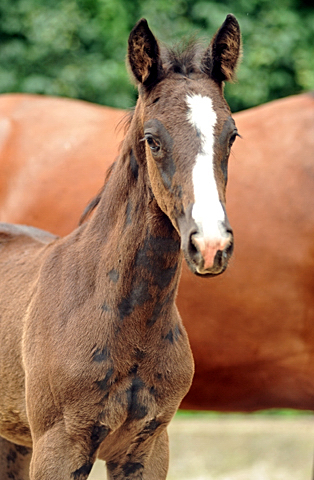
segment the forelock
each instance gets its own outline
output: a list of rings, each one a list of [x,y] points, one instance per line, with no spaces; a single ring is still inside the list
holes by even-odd
[[[188,40],[173,47],[164,47],[162,50],[162,58],[163,66],[167,74],[168,73],[176,73],[180,74],[184,76],[188,76],[193,73],[199,73],[201,70],[200,65],[200,61],[204,52],[204,50],[199,42],[193,38]]]

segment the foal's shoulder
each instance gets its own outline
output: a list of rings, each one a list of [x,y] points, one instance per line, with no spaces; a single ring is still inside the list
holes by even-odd
[[[57,236],[53,234],[43,230],[33,227],[24,225],[20,225],[5,223],[0,223],[0,243],[10,242],[15,240],[24,239],[34,240],[43,244],[47,244],[58,238]]]

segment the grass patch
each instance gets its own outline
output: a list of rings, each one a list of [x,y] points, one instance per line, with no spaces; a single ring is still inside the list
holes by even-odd
[[[268,409],[249,413],[235,412],[223,412],[196,410],[180,410],[176,413],[175,418],[182,419],[193,419],[204,418],[209,419],[226,418],[257,417],[261,417],[265,416],[293,418],[303,416],[313,416],[314,412],[307,410],[283,409]]]

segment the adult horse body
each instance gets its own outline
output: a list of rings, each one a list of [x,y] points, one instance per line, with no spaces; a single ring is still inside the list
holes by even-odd
[[[22,223],[50,231],[59,235],[66,235],[77,227],[80,215],[91,198],[101,187],[106,169],[112,164],[117,155],[117,146],[123,139],[123,128],[116,128],[125,115],[125,111],[62,98],[52,98],[41,96],[17,94],[0,96],[0,221],[14,223]]]
[[[225,193],[229,152],[238,132],[222,93],[222,81],[231,79],[239,56],[240,36],[237,20],[230,14],[199,61],[195,45],[181,55],[169,50],[160,55],[159,47],[145,20],[141,20],[130,33],[128,56],[132,71],[139,84],[139,99],[118,159],[111,170],[99,199],[97,211],[90,221],[62,239],[35,228],[3,224],[0,231],[0,303],[1,307],[0,400],[1,466],[4,480],[26,473],[31,455],[30,480],[86,479],[97,455],[106,462],[109,479],[162,479],[166,477],[168,461],[167,425],[190,386],[193,374],[193,362],[187,336],[174,302],[178,286],[183,253],[191,271],[201,277],[218,275],[225,270],[233,249],[233,235],[225,211]]]

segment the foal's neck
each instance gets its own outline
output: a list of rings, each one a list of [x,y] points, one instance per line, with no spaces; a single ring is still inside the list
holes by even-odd
[[[135,319],[146,328],[152,326],[162,318],[171,317],[168,312],[173,311],[175,297],[178,285],[181,268],[180,238],[169,219],[160,209],[151,190],[146,167],[144,146],[143,142],[125,143],[122,153],[116,163],[108,180],[96,211],[86,228],[83,235],[89,243],[90,255],[94,256],[99,271],[98,284],[101,289],[106,291],[106,299],[102,307],[105,313],[115,311],[121,324]]]

